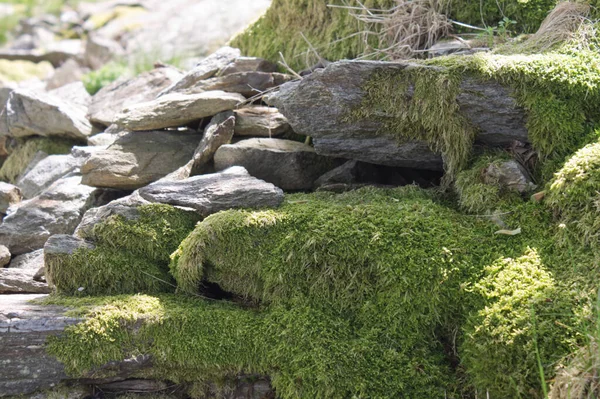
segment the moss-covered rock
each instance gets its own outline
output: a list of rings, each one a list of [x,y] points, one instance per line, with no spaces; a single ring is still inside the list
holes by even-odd
[[[148,293],[169,292],[174,290],[172,280],[168,272],[169,256],[194,227],[199,218],[196,213],[160,204],[151,204],[138,207],[139,219],[127,220],[119,215],[113,215],[103,222],[95,226],[90,234],[83,237],[95,243],[94,249],[79,249],[70,255],[46,256],[46,261],[48,277],[58,292],[68,295],[108,295],[143,292]]]
[[[20,82],[26,80],[38,78],[39,79],[45,79],[55,70],[50,63],[45,61],[44,62],[36,63],[28,61],[18,60],[8,60],[2,59],[0,62],[0,82],[4,83],[15,82]]]

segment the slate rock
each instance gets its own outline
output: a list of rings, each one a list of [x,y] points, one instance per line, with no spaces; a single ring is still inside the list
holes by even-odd
[[[182,72],[172,67],[161,67],[141,74],[131,79],[120,79],[106,86],[99,91],[92,97],[88,112],[89,118],[92,122],[107,126],[111,125],[116,115],[124,108],[140,103],[152,100],[164,89],[183,76]]]
[[[91,101],[91,97],[84,85],[80,80],[75,82],[69,83],[55,89],[49,91],[48,93],[74,106],[79,107],[79,111],[85,114],[89,105]]]
[[[221,145],[229,144],[233,138],[236,122],[236,118],[230,110],[216,115],[206,127],[201,141],[194,154],[190,171],[191,176],[205,173],[210,169],[210,164],[213,159],[215,153]]]
[[[85,74],[89,71],[85,68],[82,68],[80,64],[74,59],[70,59],[60,66],[61,67],[56,68],[52,76],[47,80],[46,89],[51,90],[56,89],[71,83],[80,82]]]
[[[249,98],[287,82],[291,81],[292,77],[289,75],[278,73],[252,72],[235,73],[200,81],[188,89],[183,91],[185,93],[198,93],[198,92],[219,90],[232,93],[239,93]]]
[[[88,37],[85,48],[84,59],[85,63],[92,69],[98,69],[113,59],[121,57],[125,54],[125,49],[116,41],[100,35],[91,33]]]
[[[26,253],[13,257],[9,266],[10,268],[27,269],[38,271],[44,267],[43,249],[39,249],[32,252]]]
[[[221,146],[214,155],[215,170],[223,170],[236,165],[245,167],[251,175],[271,183],[285,190],[311,190],[316,179],[339,164],[338,160],[318,155],[311,146],[295,141],[278,139],[254,138],[240,141],[234,144]]]
[[[78,170],[83,163],[83,159],[75,157],[71,155],[50,155],[41,160],[31,169],[25,174],[21,176],[17,182],[17,186],[21,189],[24,198],[30,199],[38,195],[56,181],[67,174]]]
[[[0,268],[2,268],[6,266],[10,263],[11,259],[11,254],[9,250],[6,246],[2,245],[0,245]]]
[[[82,166],[83,183],[90,186],[131,190],[144,186],[161,178],[187,163],[192,158],[194,151],[201,139],[200,135],[182,131],[150,131],[146,132],[131,132],[124,135],[106,149],[98,151],[91,155]]]
[[[0,294],[46,294],[51,292],[51,290],[46,283],[34,280],[34,277],[37,271],[33,269],[3,268],[0,271]]]
[[[139,190],[139,195],[147,201],[186,207],[194,209],[204,216],[223,210],[235,208],[251,208],[276,207],[280,205],[284,197],[283,191],[271,184],[251,176],[243,167],[233,167],[218,173],[191,177],[182,181],[156,182]]]
[[[23,197],[22,193],[19,187],[5,182],[0,182],[0,214],[6,214],[8,209],[12,206],[20,203]]]
[[[189,94],[173,93],[162,96],[155,100],[135,105],[124,109],[115,118],[115,123],[124,129],[135,131],[152,130],[173,127],[181,127],[203,118],[213,116],[221,112],[234,109],[239,104],[246,100],[242,95],[235,93],[228,93],[221,91],[208,91],[203,93]]]
[[[274,137],[283,135],[291,130],[290,126],[287,120],[276,108],[263,106],[254,105],[247,107],[241,108],[234,111],[236,117],[235,136]]]
[[[231,74],[246,72],[263,72],[270,73],[277,72],[278,68],[276,64],[261,58],[253,57],[238,57],[232,62],[227,65],[218,72],[216,76],[223,76]]]
[[[518,192],[522,194],[532,191],[537,187],[533,182],[528,171],[519,163],[515,160],[509,160],[500,164],[490,164],[483,172],[483,181],[488,184],[497,184],[508,190]]]

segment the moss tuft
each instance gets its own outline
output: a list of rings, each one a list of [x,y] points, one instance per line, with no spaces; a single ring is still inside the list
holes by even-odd
[[[58,292],[68,295],[109,295],[140,292],[153,293],[174,291],[172,281],[168,271],[169,256],[194,227],[199,218],[194,212],[186,211],[166,205],[158,204],[139,206],[139,218],[130,222],[119,215],[114,215],[102,223],[95,226],[90,236],[84,237],[93,241],[97,247],[91,250],[81,249],[70,256],[46,256],[47,272],[50,280],[55,286]]]

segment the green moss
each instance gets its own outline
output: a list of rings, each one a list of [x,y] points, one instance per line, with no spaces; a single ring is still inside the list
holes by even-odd
[[[596,247],[600,245],[600,220],[598,216],[600,211],[600,142],[585,146],[566,162],[562,169],[558,171],[549,185],[546,202],[555,212],[559,217],[562,224],[559,235],[561,243],[573,239]]]
[[[0,169],[0,180],[9,182],[14,184],[19,177],[32,160],[38,151],[42,151],[49,155],[60,154],[68,154],[73,146],[79,143],[71,140],[56,138],[31,138],[24,140],[19,140],[17,147],[12,151]]]
[[[82,78],[84,85],[89,94],[94,95],[104,87],[117,80],[118,78],[126,76],[129,72],[126,66],[122,63],[114,62],[110,62],[105,65],[96,71],[92,71],[84,75]]]
[[[5,82],[19,82],[30,79],[36,78],[45,79],[53,72],[53,67],[49,62],[43,61],[45,62],[36,63],[28,61],[18,60],[10,61],[12,60],[0,60],[0,81]]]
[[[168,271],[169,255],[194,227],[199,218],[195,213],[178,209],[167,205],[153,204],[139,207],[139,218],[129,222],[119,215],[114,215],[102,223],[95,226],[91,234],[85,238],[93,241],[97,248],[90,250],[80,249],[70,256],[46,256],[46,260],[48,278],[55,285],[57,292],[69,295],[107,295],[143,292],[152,293],[173,291],[173,283]]]

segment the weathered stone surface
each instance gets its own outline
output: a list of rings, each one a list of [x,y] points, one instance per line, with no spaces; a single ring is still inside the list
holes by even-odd
[[[241,53],[239,49],[235,49],[227,46],[218,50],[198,63],[194,68],[187,73],[179,80],[175,82],[161,92],[159,96],[165,95],[170,93],[183,91],[192,87],[201,81],[213,77],[220,70],[226,67],[240,56]]]
[[[23,196],[21,191],[18,187],[8,183],[0,182],[0,214],[6,214],[9,207],[17,204],[22,201]]]
[[[240,141],[234,144],[221,146],[214,155],[215,170],[222,170],[236,165],[245,167],[251,175],[269,182],[285,190],[307,190],[312,188],[316,179],[338,165],[337,160],[319,155],[308,145],[290,140],[254,138]]]
[[[425,143],[420,141],[400,142],[394,132],[386,131],[383,122],[385,115],[379,115],[375,118],[366,118],[354,122],[344,118],[350,110],[361,106],[365,94],[362,88],[366,81],[376,73],[400,70],[407,68],[434,68],[415,64],[360,61],[340,61],[312,73],[301,81],[287,83],[276,93],[270,95],[267,101],[278,108],[286,116],[295,133],[313,137],[316,151],[320,154],[364,161],[377,164],[435,170],[442,170],[442,158],[430,151]],[[527,142],[527,132],[524,126],[525,114],[516,104],[506,89],[493,82],[480,82],[465,78],[457,100],[463,113],[480,132],[477,140],[496,145],[509,145],[515,138]]]
[[[15,49],[8,49],[0,50],[0,59],[11,60],[15,61],[18,60],[28,61],[36,63],[46,61],[50,63],[56,68],[71,58],[80,58],[82,51],[82,44],[81,40],[72,39],[74,40],[64,40],[52,43],[45,49],[35,49],[31,50],[27,49],[23,50]]]
[[[30,199],[38,195],[56,181],[71,172],[78,170],[83,163],[83,159],[75,157],[71,155],[50,155],[41,160],[17,181],[17,186],[20,188],[24,198]]]
[[[318,187],[334,184],[354,184],[376,179],[377,172],[373,165],[367,164],[354,160],[350,160],[322,175],[315,182],[315,188]]]
[[[243,167],[234,167],[219,173],[197,176],[180,181],[166,181],[154,183],[139,190],[140,196],[148,201],[193,208],[205,217],[219,211],[234,208],[251,208],[274,207],[280,205],[283,200],[284,195],[282,190],[269,183],[251,176]]]
[[[263,106],[248,106],[250,107],[241,108],[234,111],[236,118],[235,135],[240,136],[271,137],[276,137],[290,131],[291,129],[287,120],[276,108]]]
[[[117,127],[116,131],[112,131],[109,127],[105,132],[94,135],[88,138],[88,146],[109,146],[121,137],[128,133],[128,132],[121,129]]]
[[[197,82],[193,87],[183,92],[188,93],[196,93],[206,91],[220,90],[232,93],[239,93],[249,98],[277,86],[292,80],[291,76],[279,73],[249,72],[241,72],[213,78]]]
[[[54,71],[54,74],[49,78],[47,82],[46,89],[49,90],[55,89],[66,85],[72,83],[81,81],[84,75],[87,71],[87,69],[82,68],[79,64],[75,59],[68,60]]]
[[[85,48],[84,59],[85,63],[92,69],[99,69],[105,64],[114,59],[124,55],[125,51],[119,43],[111,39],[96,34],[92,34],[88,36]]]
[[[234,61],[230,63],[219,71],[217,75],[222,76],[230,74],[246,72],[263,72],[270,73],[277,72],[278,68],[276,64],[272,62],[265,60],[261,58],[251,57],[237,57]]]
[[[526,193],[534,190],[536,186],[531,179],[530,175],[524,167],[515,160],[510,160],[499,164],[490,164],[483,172],[483,181],[488,184],[498,184],[505,189],[522,193]]]
[[[148,132],[131,132],[123,136],[105,150],[98,151],[90,156],[81,167],[83,178],[82,183],[90,186],[123,189],[136,189],[159,179],[172,172],[186,163],[192,158],[194,150],[201,139],[200,135],[179,131],[152,131]]]
[[[134,131],[151,130],[172,127],[180,127],[203,118],[215,115],[221,112],[233,109],[246,99],[241,95],[236,93],[228,93],[221,91],[209,91],[195,94],[187,94],[173,93],[162,96],[155,100],[139,104],[123,109],[121,113],[115,117],[115,123],[125,129]]]
[[[35,269],[30,269],[10,268],[0,268],[0,294],[13,294],[17,293],[24,294],[42,294],[51,292],[51,290],[45,282],[36,281],[34,278],[37,272]]]
[[[220,146],[230,143],[233,137],[236,123],[236,119],[232,112],[228,111],[216,115],[206,127],[202,139],[193,156],[193,160],[190,172],[191,176],[205,173],[210,169],[210,164],[213,158],[214,154]]]
[[[6,106],[6,121],[11,136],[18,137],[23,137],[36,135],[43,136],[60,136],[85,140],[92,132],[92,127],[81,108],[50,94],[24,89],[19,89],[12,92]]]
[[[184,75],[178,70],[171,67],[164,67],[162,68],[157,68],[151,71],[145,72],[131,79],[125,80],[118,80],[103,88],[93,96],[88,111],[88,116],[92,122],[101,124],[107,126],[111,125],[116,115],[124,108],[140,103],[152,100],[157,96],[159,92],[180,79]]]
[[[0,268],[2,268],[9,264],[11,260],[11,254],[9,250],[6,246],[2,245],[0,245]]]
[[[10,268],[27,269],[32,269],[37,271],[44,266],[43,249],[41,249],[28,253],[19,255],[14,257],[11,262],[9,266]]]
[[[69,175],[59,180],[49,187],[45,192],[20,206],[15,212],[5,217],[0,227],[0,244],[7,246],[13,255],[17,255],[33,251],[42,248],[47,239],[53,234],[72,234],[81,219],[82,214],[89,206],[90,200],[95,189],[81,184],[81,175]]]
[[[80,80],[75,82],[69,83],[53,90],[49,91],[49,94],[59,98],[64,101],[74,106],[79,107],[79,111],[85,114],[89,105],[91,101],[91,97],[85,88],[84,84]]]

